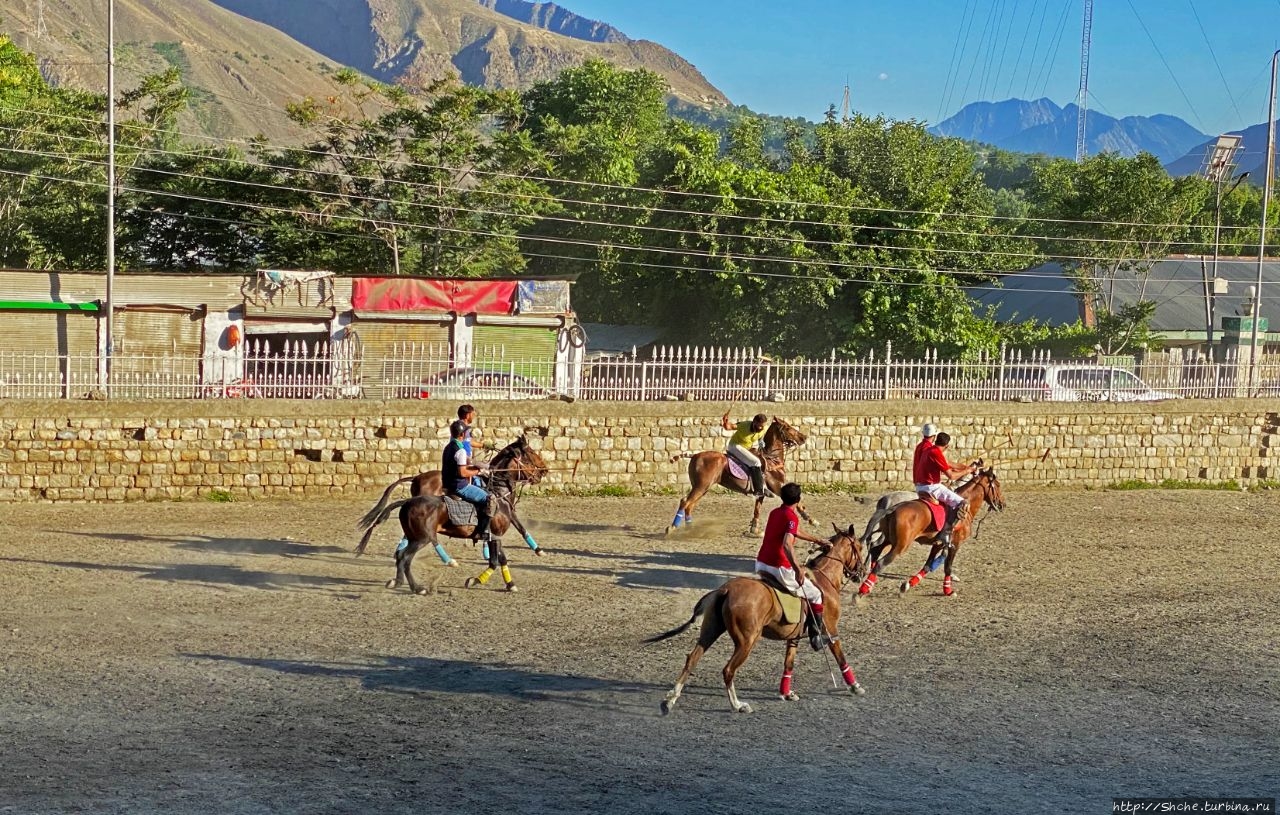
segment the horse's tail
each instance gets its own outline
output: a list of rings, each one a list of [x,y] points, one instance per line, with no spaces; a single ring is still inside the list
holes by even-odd
[[[387,487],[376,505],[357,522],[357,529],[365,531],[385,519],[386,515],[379,519],[380,515],[386,507],[392,491],[401,484],[414,480],[417,476],[413,475],[400,478]]]
[[[716,598],[717,609],[718,614],[720,599],[724,597],[721,591],[717,589],[704,595],[695,605],[691,618],[683,624],[665,632],[643,640],[642,643],[652,643],[665,640],[678,635],[689,629],[697,620],[705,614],[712,600]]]
[[[864,545],[870,545],[873,537],[879,530],[883,520],[888,516],[891,515],[896,507],[888,509],[877,507],[869,521],[863,533],[859,539]]]
[[[409,502],[415,499],[403,499],[382,507],[376,516],[372,513],[368,517],[373,517],[355,550],[355,554],[359,556],[363,554],[372,535],[377,526],[386,520],[390,514]]]

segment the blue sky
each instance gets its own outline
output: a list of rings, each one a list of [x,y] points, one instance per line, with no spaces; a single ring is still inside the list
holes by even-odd
[[[657,41],[688,59],[735,102],[766,113],[819,118],[830,104],[839,104],[847,78],[855,110],[936,122],[974,100],[1049,97],[1061,105],[1073,101],[1078,87],[1082,0],[919,0],[874,3],[851,0],[559,0],[562,7],[614,25],[630,37]],[[1096,0],[1094,8],[1089,107],[1114,116],[1172,113],[1210,135],[1265,121],[1270,54],[1280,45],[1280,0]]]

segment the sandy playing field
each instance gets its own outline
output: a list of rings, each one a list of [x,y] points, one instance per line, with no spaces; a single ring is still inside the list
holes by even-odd
[[[1026,492],[1006,483],[1009,511],[991,516],[958,556],[958,595],[942,599],[938,575],[903,599],[891,577],[841,621],[845,649],[869,694],[859,699],[833,688],[824,656],[801,650],[795,704],[776,700],[782,646],[764,642],[737,678],[754,714],[731,714],[718,674],[730,651],[726,640],[710,652],[672,716],[657,711],[695,635],[643,647],[638,640],[684,622],[701,593],[750,568],[757,541],[742,536],[750,502],[720,493],[703,503],[696,533],[664,537],[675,499],[526,498],[520,509],[549,555],[537,560],[513,537],[507,543],[520,593],[460,588],[480,564],[470,545],[450,544],[464,568],[444,570],[427,551],[418,562],[436,592],[423,598],[382,587],[393,571],[394,521],[380,529],[367,557],[353,558],[354,521],[372,501],[3,506],[0,552],[0,677],[0,813],[416,813],[917,812],[921,813],[1110,812],[1112,796],[1275,795],[1280,791],[1279,495],[1212,492]],[[816,497],[806,502],[819,521],[863,524],[870,509],[848,497]],[[900,578],[924,560],[920,547],[890,571]]]

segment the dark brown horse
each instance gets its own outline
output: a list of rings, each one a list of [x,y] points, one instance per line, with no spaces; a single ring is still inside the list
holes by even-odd
[[[804,623],[784,623],[781,607],[771,588],[759,579],[742,577],[732,579],[699,599],[688,622],[676,628],[645,640],[649,643],[667,639],[686,631],[701,617],[702,623],[699,637],[672,689],[660,705],[664,715],[676,704],[687,681],[706,650],[726,631],[734,641],[734,652],[723,670],[723,678],[731,706],[735,712],[751,713],[750,704],[739,701],[734,684],[735,672],[743,665],[760,638],[785,641],[784,675],[780,696],[788,702],[799,698],[789,687],[798,640],[804,637]],[[808,563],[809,574],[823,594],[823,621],[833,640],[830,646],[850,691],[858,695],[866,693],[846,660],[839,640],[835,637],[840,616],[840,591],[844,579],[856,580],[861,566],[861,546],[852,525],[848,530],[836,529],[836,533]]]
[[[499,476],[513,485],[524,483],[537,484],[547,473],[546,465],[538,454],[528,445],[526,436],[522,435],[516,441],[499,451],[490,462],[491,471],[497,480]],[[362,517],[357,526],[365,532],[365,539],[357,551],[362,553],[364,545],[374,528],[389,516],[388,504],[392,493],[400,484],[411,482],[411,498],[421,495],[444,496],[440,470],[433,470],[401,478],[389,485],[373,508]],[[528,547],[538,556],[545,554],[532,536],[517,522],[516,527]],[[441,544],[436,544],[435,551],[446,566],[457,566]],[[408,539],[402,539],[399,548],[403,549]],[[534,462],[533,466],[520,466],[528,462]]]
[[[869,570],[859,589],[859,594],[870,594],[881,571],[916,542],[930,545],[930,551],[923,568],[900,586],[902,594],[915,586],[945,558],[943,594],[950,597],[954,592],[952,584],[953,564],[960,545],[971,535],[974,518],[984,503],[996,511],[1002,511],[1006,505],[998,477],[993,467],[981,470],[956,491],[966,500],[959,512],[953,531],[951,546],[946,546],[937,540],[938,529],[931,510],[923,500],[912,500],[898,505],[880,521],[879,532],[882,538],[868,548]]]
[[[691,456],[688,471],[691,488],[686,497],[682,499],[674,519],[667,532],[692,523],[692,513],[705,494],[717,484],[733,492],[751,494],[752,490],[749,478],[735,478],[729,469],[728,454],[714,451],[704,451]],[[776,494],[787,481],[784,456],[787,451],[805,443],[808,436],[775,415],[763,438],[764,448],[762,457],[764,479],[767,487]],[[759,534],[759,520],[763,498],[756,498],[749,534]],[[797,511],[811,525],[813,520],[800,505]]]

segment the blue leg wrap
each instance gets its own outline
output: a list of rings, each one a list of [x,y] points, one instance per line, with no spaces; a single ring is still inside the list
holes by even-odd
[[[451,563],[452,559],[447,552],[442,544],[437,543],[434,548],[442,563],[447,564]]]
[[[685,515],[683,511],[677,511],[672,523],[672,528],[677,528],[681,526],[685,518]]]
[[[487,561],[490,556],[490,549],[488,543],[484,543],[481,550],[482,558]]]
[[[531,535],[525,533],[524,539],[528,547],[532,550],[538,550],[538,544]]]
[[[408,546],[409,541],[408,541],[407,537],[402,537],[397,546],[395,551],[398,553],[406,549]]]

